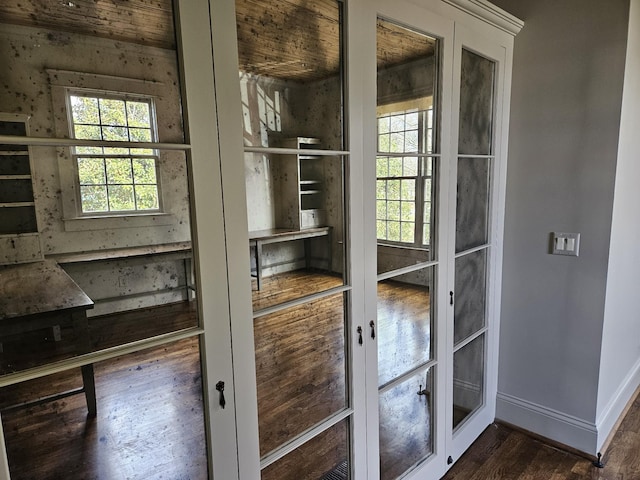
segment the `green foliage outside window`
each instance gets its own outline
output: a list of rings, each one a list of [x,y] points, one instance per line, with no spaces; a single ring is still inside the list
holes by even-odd
[[[378,118],[378,155],[376,159],[377,184],[376,189],[377,239],[396,243],[428,245],[430,241],[431,203],[431,158],[415,156],[416,153],[428,153],[432,151],[432,133],[433,123],[431,110],[415,110],[384,115]]]
[[[153,149],[144,148],[79,146],[74,149],[76,158],[82,208],[83,213],[129,212],[159,210],[159,200],[156,163],[157,155]],[[152,110],[150,101],[124,98],[104,98],[97,95],[83,94],[70,94],[69,98],[74,138],[107,141],[150,142],[154,141],[154,126],[152,120]]]

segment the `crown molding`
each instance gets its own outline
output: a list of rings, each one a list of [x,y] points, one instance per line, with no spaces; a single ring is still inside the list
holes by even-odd
[[[514,36],[518,34],[524,25],[523,21],[485,0],[442,0],[443,2],[451,5],[510,34]]]

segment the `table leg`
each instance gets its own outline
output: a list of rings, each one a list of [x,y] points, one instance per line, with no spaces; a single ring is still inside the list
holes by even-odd
[[[84,390],[88,411],[89,416],[96,416],[97,411],[95,385],[94,370],[93,364],[89,364],[81,367],[83,380]],[[72,315],[74,326],[78,340],[78,349],[80,353],[89,353],[91,350],[91,343],[86,312],[76,312]]]
[[[307,238],[303,240],[304,244],[305,264],[306,269],[308,270],[311,266],[311,238]]]
[[[89,416],[95,417],[97,413],[97,404],[96,399],[95,384],[94,369],[93,364],[89,364],[81,367],[83,380],[84,390],[88,411]]]
[[[262,244],[260,241],[256,241],[255,250],[256,267],[257,287],[257,291],[261,290],[262,284],[262,277],[261,273],[262,267]]]

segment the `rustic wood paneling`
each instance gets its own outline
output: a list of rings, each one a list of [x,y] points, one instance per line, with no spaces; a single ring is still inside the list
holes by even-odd
[[[0,2],[0,22],[39,27],[67,32],[107,38],[114,40],[170,49],[176,48],[171,0],[71,0],[67,1],[33,0]]]
[[[312,2],[301,0],[236,0],[238,34],[239,68],[248,73],[303,82],[326,78],[337,74],[340,66],[340,14],[336,0],[320,0]],[[171,0],[68,0],[60,1],[38,0],[24,0],[20,2],[0,2],[0,22],[37,27],[174,50],[176,43]],[[378,67],[408,62],[420,56],[433,54],[435,42],[427,36],[413,33],[407,36],[408,30],[385,21],[378,21]]]
[[[424,34],[413,31],[406,28],[383,19],[378,19],[377,26],[377,65],[379,69],[401,64],[406,63],[421,57],[429,57],[435,54],[436,40]]]

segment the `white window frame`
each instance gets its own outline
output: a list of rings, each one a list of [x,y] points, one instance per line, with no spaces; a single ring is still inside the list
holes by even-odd
[[[434,140],[433,136],[434,126],[432,95],[427,101],[431,104],[425,108],[411,107],[410,103],[393,104],[382,107],[378,112],[377,119],[390,116],[414,113],[418,113],[418,145],[416,151],[388,152],[379,151],[376,158],[396,158],[417,157],[417,170],[416,175],[390,176],[376,176],[376,181],[409,180],[414,181],[415,197],[413,201],[399,199],[398,202],[408,202],[414,204],[414,218],[413,222],[399,220],[400,223],[413,223],[414,238],[413,242],[397,241],[378,237],[377,240],[380,245],[385,245],[421,249],[426,249],[430,248],[430,242],[424,238],[424,229],[425,221],[424,214],[426,203],[432,204],[431,196],[426,199],[425,190],[425,182],[429,183],[433,189],[433,168],[427,173],[426,162],[431,158],[424,155],[433,154],[434,146]],[[378,218],[376,213],[376,222],[383,221],[389,222],[394,220]],[[378,142],[381,136],[388,133],[381,133],[378,129],[376,137]],[[382,200],[376,194],[376,201]]]
[[[163,198],[166,194],[162,188],[163,164],[162,155],[158,155],[156,166],[160,210],[114,212],[82,214],[77,167],[72,147],[57,149],[58,169],[60,177],[62,210],[65,231],[69,232],[124,228],[142,228],[165,225],[172,225],[178,222],[177,217],[172,213],[161,209],[167,204]],[[52,69],[47,69],[51,91],[56,137],[61,138],[72,138],[72,128],[71,113],[68,103],[67,91],[90,91],[108,94],[116,93],[133,97],[145,97],[154,99],[154,117],[161,115],[156,99],[161,98],[166,92],[167,87],[160,82],[131,78]],[[158,125],[154,124],[157,133]],[[123,141],[123,146],[129,144]]]
[[[71,147],[71,155],[75,171],[77,203],[80,216],[87,216],[140,215],[163,212],[159,165],[159,153],[157,149],[148,149],[154,152],[149,155],[136,155],[132,153],[124,154],[86,154],[77,152],[78,147]],[[78,158],[99,158],[103,159],[114,158],[122,158],[127,159],[132,163],[135,158],[152,158],[154,161],[158,202],[158,207],[154,209],[144,209],[93,211],[85,211],[82,202],[82,188],[78,168]],[[151,142],[158,142],[157,118],[154,97],[147,95],[133,94],[125,92],[104,91],[81,88],[66,88],[66,100],[67,114],[71,137],[76,138],[75,131],[76,125],[73,119],[71,96],[104,99],[109,99],[145,103],[149,106]],[[107,201],[109,204],[109,180],[105,177],[105,185],[107,189]],[[132,178],[132,185],[135,191],[136,179]],[[130,129],[129,124],[125,128]],[[104,126],[101,121],[100,126]]]

